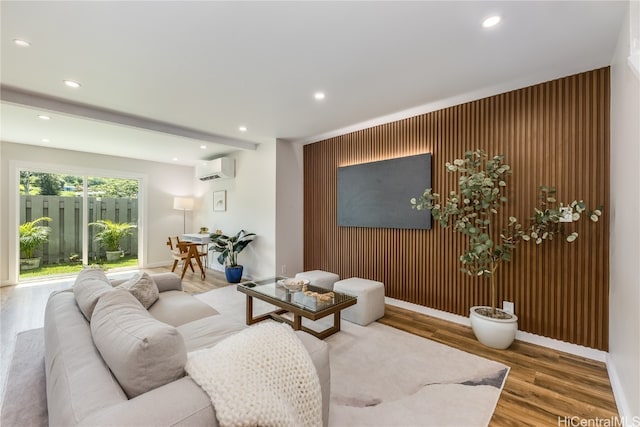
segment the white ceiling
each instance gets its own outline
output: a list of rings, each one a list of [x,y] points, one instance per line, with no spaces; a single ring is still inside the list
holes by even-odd
[[[610,64],[627,1],[552,2],[195,2],[173,1],[137,2],[56,2],[1,1],[1,80],[3,87],[0,137],[3,141],[42,145],[159,161],[193,165],[197,161],[233,151],[247,143],[273,143],[277,138],[307,142],[390,115],[476,91],[560,77]],[[47,109],[5,97],[6,92],[29,92],[69,107],[50,112],[52,119],[46,122],[35,117]],[[160,122],[169,133],[119,125],[131,118]],[[111,124],[84,114],[83,106],[111,111]],[[498,26],[487,30],[480,25],[485,17],[498,13],[504,18]],[[203,138],[170,135],[172,128],[197,131]],[[62,84],[63,78],[82,82],[80,89],[70,89]],[[30,41],[30,48],[15,46],[14,37]],[[324,101],[314,101],[313,93],[320,90],[327,94]],[[242,124],[249,128],[244,134],[237,129]]]

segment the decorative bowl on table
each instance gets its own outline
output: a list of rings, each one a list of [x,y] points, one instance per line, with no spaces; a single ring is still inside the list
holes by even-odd
[[[281,286],[290,291],[295,291],[293,292],[301,291],[303,286],[309,284],[309,280],[303,279],[288,278],[282,279],[277,281],[277,286]]]

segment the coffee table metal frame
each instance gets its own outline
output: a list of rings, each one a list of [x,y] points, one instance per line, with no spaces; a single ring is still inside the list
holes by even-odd
[[[238,285],[237,290],[246,294],[246,324],[250,325],[267,319],[271,319],[291,325],[294,330],[301,330],[323,339],[340,330],[340,311],[357,303],[357,297],[335,292],[334,302],[324,307],[315,309],[293,301],[289,301],[272,296],[266,293],[260,292],[260,287],[273,284],[284,277],[277,277],[271,279],[245,282]],[[301,325],[303,317],[314,321],[326,317],[333,314],[333,325],[322,331],[316,331]],[[253,316],[253,297],[280,308],[258,316]],[[308,290],[326,294],[326,289],[309,285]],[[292,320],[282,315],[289,312],[294,316]],[[282,288],[282,295],[286,297],[286,289]]]

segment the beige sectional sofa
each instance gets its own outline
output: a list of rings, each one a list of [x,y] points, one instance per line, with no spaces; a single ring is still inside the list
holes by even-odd
[[[221,314],[206,304],[182,291],[180,278],[172,273],[151,275],[155,294],[143,295],[141,300],[127,283],[109,282],[102,272],[82,271],[72,289],[52,294],[48,301],[45,314],[45,356],[47,399],[50,426],[91,425],[95,426],[160,425],[217,426],[216,412],[209,397],[180,367],[186,360],[186,352],[209,347],[247,326]],[[319,377],[322,391],[323,424],[328,422],[330,377],[328,345],[305,332],[296,332],[311,357]],[[157,297],[147,309],[142,306]],[[125,290],[113,288],[125,285]]]

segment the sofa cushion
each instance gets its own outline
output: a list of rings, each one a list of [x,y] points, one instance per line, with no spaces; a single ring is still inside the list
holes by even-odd
[[[124,289],[115,289],[111,292],[104,294],[97,303],[91,324],[91,331],[94,342],[103,358],[129,398],[134,397],[180,378],[184,375],[184,367],[187,360],[185,344],[181,334],[173,327],[154,319],[137,299]]]
[[[210,306],[189,294],[182,291],[170,290],[160,293],[159,298],[149,309],[149,313],[155,318],[173,326],[179,326],[200,319],[218,314],[218,312]]]
[[[182,284],[180,276],[174,273],[170,272],[164,273],[156,273],[152,275],[152,277],[158,288],[159,292],[164,292],[172,290],[182,291]]]
[[[105,274],[101,269],[88,268],[82,270],[78,275],[73,286],[73,292],[77,303],[81,311],[87,320],[91,321],[92,315],[97,302],[100,297],[107,292],[114,291]]]
[[[178,331],[182,334],[188,352],[211,347],[226,338],[233,335],[247,327],[245,323],[235,319],[231,316],[219,315],[207,317],[184,324],[177,327]]]
[[[127,401],[127,397],[94,345],[89,324],[80,310],[71,291],[62,291],[53,294],[49,297],[44,315],[45,347],[44,367],[46,371],[47,405],[45,412],[49,418],[49,426],[74,426],[90,415],[107,407],[114,406]],[[28,404],[24,408],[25,412],[32,409]]]
[[[149,276],[146,272],[138,272],[130,278],[116,287],[118,288],[128,290],[147,310],[158,299],[159,291],[154,279]]]

